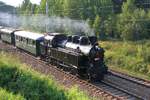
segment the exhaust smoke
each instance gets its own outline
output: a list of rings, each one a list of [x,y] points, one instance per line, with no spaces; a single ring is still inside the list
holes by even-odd
[[[6,26],[15,28],[19,28],[27,30],[42,32],[57,32],[69,34],[87,35],[94,35],[93,29],[91,29],[87,22],[82,20],[73,20],[67,17],[63,17],[63,18],[55,16],[48,17],[48,16],[40,14],[38,15],[20,15],[5,13],[0,12],[0,25],[2,26]]]

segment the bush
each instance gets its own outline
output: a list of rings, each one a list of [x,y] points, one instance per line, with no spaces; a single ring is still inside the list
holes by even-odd
[[[100,43],[104,48],[106,51],[105,56],[105,60],[108,65],[117,67],[129,70],[130,71],[131,71],[144,74],[145,75],[150,75],[150,66],[149,68],[150,62],[150,52],[149,54],[150,49],[149,44],[150,46],[150,41],[144,40],[145,41],[129,42],[130,41],[123,42],[119,41],[119,42],[108,41],[110,42],[104,41],[106,42],[100,42]]]
[[[60,86],[53,81],[50,77],[42,75],[28,68],[24,65],[20,64],[19,62],[17,63],[11,62],[14,60],[18,60],[13,58],[13,60],[11,59],[12,57],[8,55],[4,54],[0,54],[1,58],[0,59],[0,87],[4,88],[9,91],[10,91],[15,94],[19,94],[23,96],[24,96],[25,99],[36,100],[89,100],[87,96],[83,94],[83,93],[76,90],[72,89],[68,91],[63,90]]]
[[[68,96],[68,100],[88,100],[89,98],[82,92],[78,92],[80,91],[76,85],[75,87],[74,87],[70,90],[69,91],[67,95]]]
[[[0,100],[26,100],[20,95],[14,95],[13,93],[9,93],[9,92],[1,88],[0,89]]]

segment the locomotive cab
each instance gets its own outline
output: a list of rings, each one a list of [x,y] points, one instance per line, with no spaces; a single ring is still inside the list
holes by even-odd
[[[48,51],[49,53],[51,46],[52,48],[52,41],[55,35],[59,34],[57,33],[53,33],[52,35],[52,32],[50,36],[49,34],[51,33],[46,33],[44,37],[43,43],[42,41],[40,44],[41,51],[40,51],[42,59],[43,58],[45,58],[49,56],[49,54]]]
[[[43,57],[47,57],[47,58],[51,56],[51,48],[55,48],[60,47],[64,48],[65,42],[66,44],[67,39],[66,35],[59,33],[47,33],[44,37],[44,41],[40,44],[41,50],[41,56]]]

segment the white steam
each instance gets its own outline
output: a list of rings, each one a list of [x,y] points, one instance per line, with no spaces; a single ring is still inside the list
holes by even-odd
[[[0,25],[5,26],[7,26],[17,28],[22,28],[30,30],[34,30],[44,32],[63,32],[69,34],[79,34],[94,35],[94,33],[93,31],[88,24],[88,23],[82,20],[73,20],[66,17],[63,18],[54,16],[52,17],[50,17],[42,15],[38,15],[22,16],[18,16],[6,13],[0,13]]]

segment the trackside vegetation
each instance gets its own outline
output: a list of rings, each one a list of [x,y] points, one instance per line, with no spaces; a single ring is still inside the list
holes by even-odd
[[[14,95],[14,94],[7,91],[1,88],[0,89],[0,100],[24,100],[26,99],[21,96],[19,95]]]
[[[105,52],[106,61],[107,65],[112,67],[113,69],[117,70],[117,69],[123,72],[123,70],[127,70],[124,72],[131,74],[135,75],[133,76],[138,76],[142,78],[150,79],[150,47],[150,41],[148,40],[144,40],[140,41],[134,42],[129,41],[124,42],[120,41],[106,41],[100,42],[101,46],[105,48],[106,54]]]
[[[19,94],[19,96],[13,96],[19,99],[13,99],[13,97],[12,95],[10,98],[12,97],[12,99],[8,99],[8,100],[25,100],[23,99],[32,100],[91,100],[89,97],[82,92],[79,92],[79,90],[77,87],[73,87],[73,88],[69,90],[65,90],[63,87],[59,86],[58,85],[57,83],[53,81],[53,79],[49,76],[42,75],[39,73],[26,66],[25,64],[21,64],[17,58],[14,58],[14,57],[4,53],[0,53],[0,88],[2,88],[6,90],[2,95],[1,90],[0,92],[0,97],[4,95],[5,97],[5,94],[7,98],[7,93],[6,91],[10,91],[9,92],[14,94],[15,95]],[[13,94],[9,94],[11,95]]]

